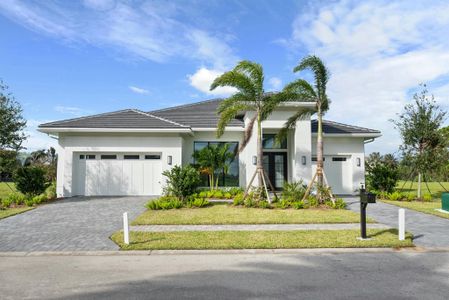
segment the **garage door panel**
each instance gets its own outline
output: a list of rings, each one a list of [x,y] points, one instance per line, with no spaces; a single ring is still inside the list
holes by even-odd
[[[327,155],[323,157],[325,158],[323,166],[327,180],[332,189],[332,192],[336,194],[350,194],[353,192],[352,181],[351,156]],[[312,166],[313,173],[317,172],[316,171],[316,162],[314,162]]]

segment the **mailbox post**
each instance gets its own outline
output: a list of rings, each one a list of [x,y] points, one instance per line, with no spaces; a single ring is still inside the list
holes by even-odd
[[[363,184],[362,183],[360,190],[360,206],[361,222],[360,220],[361,226],[361,238],[363,239],[367,239],[366,228],[366,210],[368,203],[376,203],[376,195],[372,193],[366,192],[366,191]]]

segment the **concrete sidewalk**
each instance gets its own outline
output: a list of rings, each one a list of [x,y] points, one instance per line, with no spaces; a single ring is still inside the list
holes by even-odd
[[[283,231],[306,230],[343,230],[360,229],[360,223],[345,223],[343,224],[267,224],[233,225],[148,225],[130,226],[130,231],[160,232],[190,231]],[[367,227],[373,229],[384,229],[391,228],[383,224],[367,224]]]
[[[414,236],[414,244],[418,246],[427,247],[449,247],[449,219],[447,219],[419,212],[405,208],[406,224],[406,231],[411,232]],[[367,217],[370,217],[381,223],[393,228],[398,228],[398,211],[399,207],[381,202],[380,200],[375,204],[369,204],[367,208]],[[359,213],[360,209],[360,203],[358,197],[345,197],[344,199],[348,205],[348,208]]]

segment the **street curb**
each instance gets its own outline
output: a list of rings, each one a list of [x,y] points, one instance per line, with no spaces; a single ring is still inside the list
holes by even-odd
[[[404,248],[322,248],[300,249],[242,249],[220,250],[152,250],[130,251],[48,251],[26,252],[0,252],[0,257],[28,257],[51,256],[125,256],[180,255],[222,255],[245,254],[312,254],[333,254],[356,253],[426,253],[449,252],[449,247],[430,247],[426,248],[420,247],[408,247]]]

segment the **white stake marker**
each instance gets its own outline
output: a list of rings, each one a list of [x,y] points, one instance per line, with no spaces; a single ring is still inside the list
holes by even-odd
[[[399,240],[405,240],[405,210],[402,208],[400,208],[399,211]]]
[[[123,214],[123,225],[124,239],[124,243],[128,245],[129,245],[129,230],[128,217],[128,213],[126,212],[124,213]]]

